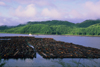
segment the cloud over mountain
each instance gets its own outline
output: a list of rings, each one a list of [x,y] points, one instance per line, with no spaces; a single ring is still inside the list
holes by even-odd
[[[0,1],[0,6],[5,6],[6,4],[4,2]]]
[[[67,20],[71,22],[78,23],[76,22],[81,22],[88,19],[99,19],[100,17],[100,1],[98,0],[83,0],[85,1],[79,0],[27,0],[29,1],[25,0],[1,0],[0,3],[0,17],[2,17],[6,19],[10,18],[14,20],[13,21],[16,20],[14,21],[18,20],[19,23],[26,23],[26,22],[31,20],[32,21],[38,21],[53,20]],[[1,23],[0,21],[0,25],[5,23],[4,22],[3,20]],[[9,24],[12,24],[12,22],[11,23],[9,22]],[[9,21],[11,20],[7,20]]]

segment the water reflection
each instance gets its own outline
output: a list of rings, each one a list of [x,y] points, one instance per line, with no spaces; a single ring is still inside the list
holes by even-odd
[[[61,67],[74,67],[72,66],[77,67],[99,67],[100,65],[100,57],[99,59],[85,58],[65,58],[63,59],[59,58],[55,58],[47,59],[42,57],[37,53],[36,52],[37,57],[32,59],[33,58],[25,58],[21,59],[23,58],[15,59],[10,59],[6,60],[6,62],[5,67],[9,65],[10,66],[19,66],[17,67],[22,66],[40,66],[44,67],[48,66],[53,67],[58,67],[56,66]]]
[[[100,65],[100,63],[96,62],[97,58],[96,60],[94,59],[88,59],[78,58],[80,59],[74,58],[68,58],[64,59],[60,59],[57,61],[52,61],[52,62],[60,64],[62,67],[99,67]],[[100,59],[97,60],[100,61]]]

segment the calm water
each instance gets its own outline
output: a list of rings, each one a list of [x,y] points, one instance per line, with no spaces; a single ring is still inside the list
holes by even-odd
[[[28,66],[32,67],[36,66],[39,67],[37,66],[45,67],[49,66],[50,67],[58,67],[56,66],[60,67],[64,67],[68,66],[67,67],[71,66],[71,67],[75,66],[79,66],[80,67],[80,66],[85,67],[83,66],[88,67],[86,66],[92,67],[97,66],[95,67],[100,67],[100,57],[99,59],[95,59],[87,58],[89,59],[83,58],[70,58],[58,59],[60,58],[56,59],[46,59],[42,58],[37,52],[36,57],[37,58],[29,59],[30,58],[23,59],[16,59],[18,60],[14,59],[11,59],[5,60],[6,64],[5,63],[5,67],[7,66],[11,67],[13,66],[18,67],[22,66],[26,66],[30,67]],[[31,35],[34,36],[38,38],[53,38],[58,41],[68,42],[81,45],[89,47],[97,48],[100,49],[100,37],[93,37],[79,36],[71,36],[57,35]],[[0,34],[0,36],[28,36],[30,35],[24,34]]]

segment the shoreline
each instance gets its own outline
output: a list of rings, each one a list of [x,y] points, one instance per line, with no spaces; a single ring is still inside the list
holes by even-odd
[[[66,34],[62,34],[63,37],[64,36],[79,36],[92,37],[100,37],[100,34],[99,36],[97,35],[72,35]],[[0,33],[1,34],[22,34],[20,33]],[[52,34],[31,34],[34,35],[54,35]],[[26,34],[24,35],[28,35],[30,34]],[[61,35],[57,35],[60,36],[61,36]]]

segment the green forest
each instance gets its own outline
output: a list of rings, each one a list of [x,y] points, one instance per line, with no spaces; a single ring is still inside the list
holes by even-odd
[[[30,21],[26,23],[28,24],[22,24],[15,26],[0,26],[0,33],[11,33],[26,34],[30,34],[28,33],[35,34],[43,34],[58,35],[98,35],[96,36],[100,35],[100,20],[86,20],[80,23],[75,23],[77,24],[70,22],[66,21],[52,20],[53,21],[48,21],[34,22]]]

